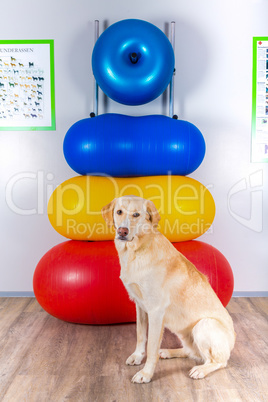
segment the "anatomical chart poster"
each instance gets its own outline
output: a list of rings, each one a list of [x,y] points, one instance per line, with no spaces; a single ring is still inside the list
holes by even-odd
[[[252,104],[252,162],[268,162],[268,37],[253,37],[253,83],[252,87],[253,91]]]
[[[0,130],[55,130],[55,104],[54,81],[54,40],[19,40],[15,41],[9,40],[5,41],[0,41]]]

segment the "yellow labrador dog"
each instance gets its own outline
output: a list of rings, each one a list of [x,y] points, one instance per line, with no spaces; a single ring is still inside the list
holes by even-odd
[[[175,249],[168,239],[157,230],[157,225],[160,219],[159,213],[152,201],[133,196],[125,196],[114,200],[102,209],[102,214],[108,225],[114,225],[116,230],[115,245],[119,256],[121,267],[120,277],[124,284],[132,300],[136,303],[137,321],[137,343],[135,351],[126,361],[126,365],[140,365],[145,355],[148,327],[147,359],[144,368],[138,372],[131,380],[135,383],[148,383],[152,378],[159,356],[162,358],[189,357],[197,359],[203,364],[193,367],[189,374],[194,379],[200,379],[212,372],[226,366],[235,342],[235,335],[232,319],[212,289],[206,277],[197,270],[194,265]],[[164,327],[176,334],[183,344],[183,348],[167,350],[160,348]]]

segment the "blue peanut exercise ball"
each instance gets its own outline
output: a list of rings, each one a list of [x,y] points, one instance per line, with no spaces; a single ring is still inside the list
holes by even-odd
[[[104,31],[97,41],[93,50],[92,57],[92,67],[95,78],[100,87],[107,96],[120,103],[128,105],[141,105],[149,102],[161,95],[168,85],[172,77],[174,69],[174,53],[170,42],[164,33],[158,28],[152,24],[142,20],[134,19],[129,19],[120,21],[112,25]]]
[[[65,137],[63,147],[65,158],[70,167],[81,175],[92,175],[105,174],[119,177],[164,175],[168,174],[179,175],[187,175],[194,171],[201,163],[205,154],[205,141],[197,127],[187,121],[177,120],[161,115],[153,115],[137,117],[115,114],[104,114],[93,118],[86,118],[75,123],[68,131]]]

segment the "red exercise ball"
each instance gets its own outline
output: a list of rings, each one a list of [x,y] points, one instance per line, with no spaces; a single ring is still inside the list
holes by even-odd
[[[198,241],[186,241],[188,242],[173,243],[176,249],[180,252],[195,265],[198,270],[207,276],[210,284],[220,300],[225,308],[232,297],[234,286],[234,279],[232,270],[230,264],[221,252],[211,245]]]
[[[71,322],[87,324],[106,324],[126,322],[134,322],[136,318],[135,307],[130,300],[122,282],[119,278],[120,268],[116,250],[113,241],[97,242],[71,241],[61,243],[54,247],[45,254],[37,265],[34,275],[33,282],[34,293],[39,304],[50,314],[60,319]]]
[[[93,242],[75,241],[71,240],[57,245],[45,254],[36,267],[33,280],[34,293],[38,302],[49,314],[66,321],[85,324],[107,324],[129,322],[134,322],[136,318],[134,303],[130,299],[120,279],[120,266],[114,242],[110,241]],[[190,241],[186,242],[173,243],[175,247],[191,261],[202,273],[206,274],[214,290],[225,307],[228,303],[233,293],[233,275],[230,265],[223,255],[215,248],[205,243],[198,241]]]

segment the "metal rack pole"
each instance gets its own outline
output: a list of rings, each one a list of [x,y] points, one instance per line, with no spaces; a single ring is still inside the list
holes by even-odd
[[[174,115],[174,83],[175,67],[174,70],[171,81],[170,80],[169,93],[170,97],[169,102],[169,115],[172,119]],[[175,55],[175,23],[173,20],[171,23],[171,30],[170,41]]]
[[[96,80],[94,80],[94,90],[93,107],[93,112],[96,117],[98,114],[98,85]],[[99,37],[99,20],[95,20],[95,43],[96,43]]]

